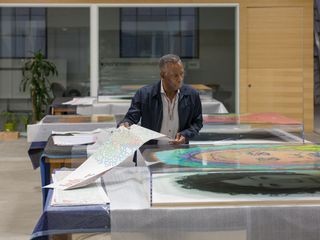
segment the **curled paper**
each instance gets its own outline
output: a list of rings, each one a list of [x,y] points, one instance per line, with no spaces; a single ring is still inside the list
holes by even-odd
[[[93,182],[109,170],[121,163],[135,152],[138,148],[151,139],[168,138],[164,135],[159,133],[142,127],[137,125],[132,125],[129,129],[124,127],[120,127],[114,131],[101,147],[85,161],[85,162],[69,175],[61,181],[45,186],[45,188],[70,189],[85,186]]]

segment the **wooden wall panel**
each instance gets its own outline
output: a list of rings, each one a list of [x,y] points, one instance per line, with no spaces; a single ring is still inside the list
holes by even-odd
[[[248,91],[247,89],[248,112],[260,112],[264,111],[273,112],[278,112],[301,121],[304,119],[303,103],[304,99],[303,46],[303,7],[281,7],[275,8],[267,7],[265,8],[248,8],[247,15],[247,43],[248,47],[247,51],[248,65]]]
[[[313,1],[311,0],[247,0],[246,2],[249,7],[308,7],[306,6],[310,7],[313,6]]]
[[[295,118],[296,120],[303,121],[303,83],[302,79],[303,71],[302,69],[248,69],[248,82],[252,84],[248,91],[248,108],[249,112],[261,112],[265,111],[270,112],[277,112],[285,114],[286,116]]]
[[[310,2],[313,3],[313,1],[306,1],[307,6],[304,9],[304,16],[303,20],[304,28],[303,44],[304,44],[303,48],[304,50],[303,54],[304,68],[304,118],[305,130],[309,132],[313,131],[314,123],[314,82],[313,75],[314,71],[313,60],[313,48],[314,50],[313,43],[313,4],[310,4]]]
[[[242,1],[239,8],[239,12],[240,24],[239,28],[240,42],[239,50],[240,60],[239,85],[239,89],[240,105],[239,103],[240,109],[240,113],[246,113],[247,111],[247,77],[248,73],[247,68],[247,33],[246,35],[247,29],[247,6],[245,1]]]
[[[248,68],[272,68],[276,69],[287,68],[303,68],[303,9],[301,8],[282,8],[249,8],[247,13],[248,25],[247,31],[248,39]]]

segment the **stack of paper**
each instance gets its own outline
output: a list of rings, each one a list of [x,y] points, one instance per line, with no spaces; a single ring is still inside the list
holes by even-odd
[[[67,105],[92,105],[96,100],[96,98],[94,97],[82,97],[80,98],[74,98],[71,100],[67,102],[62,103],[62,104]]]
[[[52,198],[50,206],[71,206],[86,205],[101,204],[105,204],[110,203],[110,200],[102,186],[101,182],[101,178],[83,188],[67,190],[54,189]],[[73,171],[57,171],[52,177],[54,182],[60,181]]]
[[[84,134],[75,134],[77,135],[67,136],[53,136],[53,141],[55,145],[62,146],[71,146],[78,145],[95,143],[96,141],[96,135]]]

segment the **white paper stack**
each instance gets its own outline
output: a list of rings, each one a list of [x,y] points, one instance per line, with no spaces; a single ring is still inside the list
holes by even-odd
[[[53,141],[55,145],[62,146],[70,146],[88,144],[95,143],[96,141],[96,137],[95,135],[85,134],[75,134],[77,135],[67,136],[53,136]]]
[[[69,206],[90,205],[105,204],[110,203],[110,199],[105,191],[102,186],[101,177],[93,183],[85,187],[76,189],[66,190],[54,189],[52,198],[50,206]],[[52,177],[54,182],[59,181],[63,179],[73,171],[56,171]]]
[[[74,98],[71,100],[67,102],[62,103],[62,104],[67,105],[92,105],[96,100],[96,98],[94,97],[82,97],[80,98]]]

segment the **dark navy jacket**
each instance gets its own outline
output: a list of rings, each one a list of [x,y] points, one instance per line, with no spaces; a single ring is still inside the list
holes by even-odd
[[[163,108],[161,94],[161,81],[154,84],[146,86],[138,90],[132,100],[131,105],[127,113],[121,123],[126,122],[130,124],[137,124],[141,120],[141,126],[155,131],[160,132],[162,123],[163,113]],[[179,124],[179,132],[185,137],[187,142],[191,138],[198,134],[203,125],[202,124],[202,108],[199,93],[189,86],[183,85],[180,89],[178,104]]]

